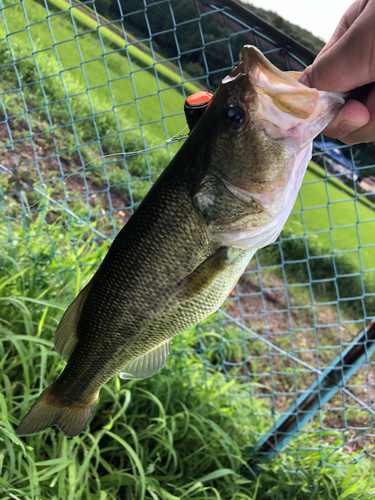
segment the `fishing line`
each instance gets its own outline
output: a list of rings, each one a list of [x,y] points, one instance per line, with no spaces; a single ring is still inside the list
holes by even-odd
[[[81,166],[72,171],[68,176],[61,180],[65,181],[90,164],[96,161],[106,158],[116,156],[127,156],[141,154],[151,150],[158,149],[164,145],[169,144],[173,142],[180,142],[188,137],[189,134],[183,133],[189,125],[186,124],[184,128],[179,132],[166,140],[155,146],[136,151],[128,152],[122,152],[109,154],[100,156],[93,159]],[[43,198],[45,198],[51,201],[59,207],[66,211],[71,215],[74,213],[65,208],[59,203],[51,198],[50,199],[51,194],[59,187],[55,186],[47,195],[35,187],[30,188],[39,194],[41,194]],[[5,171],[12,176],[16,176],[15,175],[16,168],[13,171],[0,164],[0,167]],[[31,205],[27,207],[28,211],[35,206],[40,202],[42,198]],[[74,215],[74,217],[78,219],[78,217]]]

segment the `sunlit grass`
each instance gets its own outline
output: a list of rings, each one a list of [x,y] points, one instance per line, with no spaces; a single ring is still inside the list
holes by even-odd
[[[292,212],[303,212],[290,217],[285,229],[288,230],[297,220],[301,225],[301,234],[306,234],[308,239],[319,239],[319,244],[330,252],[345,255],[346,259],[351,262],[358,271],[374,269],[375,255],[375,211],[367,203],[355,198],[355,192],[350,193],[350,189],[341,189],[335,183],[331,182],[309,169],[306,173],[300,193]]]
[[[115,111],[120,120],[124,117],[130,125],[141,126],[147,136],[151,135],[163,140],[179,132],[185,125],[183,110],[184,97],[181,91],[164,84],[161,77],[159,84],[155,73],[142,69],[144,64],[138,59],[128,59],[127,48],[120,48],[106,36],[100,36],[102,32],[76,22],[70,12],[54,10],[53,5],[49,5],[49,10],[53,15],[49,17],[46,8],[33,0],[26,0],[21,3],[14,4],[10,1],[4,2],[9,7],[3,11],[0,27],[0,36],[5,37],[7,33],[13,33],[3,42],[23,46],[23,57],[30,57],[36,66],[48,57],[51,61],[50,73],[45,67],[41,74],[42,79],[52,77],[61,81],[73,79],[75,83],[74,87],[68,86],[68,96],[85,93],[94,113]],[[165,117],[164,123],[160,120]]]

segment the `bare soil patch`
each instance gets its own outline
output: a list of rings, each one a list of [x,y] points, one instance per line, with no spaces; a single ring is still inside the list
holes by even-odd
[[[345,349],[362,330],[361,325],[340,314],[335,305],[319,304],[308,287],[289,286],[278,273],[257,269],[256,263],[252,262],[225,303],[224,308],[227,313],[276,346],[315,369],[322,371]],[[254,391],[255,396],[269,402],[270,412],[285,412],[295,403],[297,399],[316,379],[316,374],[289,358],[250,336],[246,342],[247,360],[246,366],[238,369],[238,375],[246,376],[258,384]],[[340,390],[320,411],[308,425],[318,429],[342,431],[346,449],[352,451],[375,450],[375,432],[371,430],[374,422],[374,415],[347,394]],[[357,371],[346,384],[346,388],[361,401],[375,412],[375,356],[373,355],[362,368]],[[328,445],[335,437],[328,437],[323,439]]]
[[[47,133],[35,126],[31,132],[28,122],[24,118],[0,123],[0,145],[2,152],[1,163],[8,169],[12,171],[12,175],[0,168],[0,176],[4,179],[3,186],[11,179],[11,184],[5,188],[6,192],[11,193],[17,191],[22,187],[26,188],[31,186],[40,187],[42,183],[50,197],[60,203],[67,202],[69,209],[74,211],[74,204],[78,202],[91,210],[93,220],[98,217],[104,219],[97,225],[105,230],[112,215],[117,229],[121,228],[130,217],[132,212],[130,198],[123,193],[120,189],[109,185],[105,180],[102,168],[85,170],[77,152],[73,153],[60,152],[59,135],[52,133]],[[30,204],[36,205],[42,197],[36,193],[29,190],[24,192],[28,196]],[[51,207],[46,217],[48,223],[53,223],[59,213]],[[12,194],[13,200],[20,202],[20,194]],[[0,115],[0,121],[5,120]]]

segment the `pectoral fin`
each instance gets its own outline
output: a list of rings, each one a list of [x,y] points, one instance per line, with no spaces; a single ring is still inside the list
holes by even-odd
[[[172,339],[168,339],[143,355],[137,358],[126,365],[124,367],[119,373],[120,378],[125,379],[142,379],[151,377],[164,367],[169,353],[169,346]]]
[[[231,264],[227,257],[228,250],[227,247],[222,247],[214,254],[210,256],[203,262],[190,274],[179,283],[175,291],[176,297],[180,300],[187,299],[203,291],[203,289],[208,288],[221,272],[225,270]]]

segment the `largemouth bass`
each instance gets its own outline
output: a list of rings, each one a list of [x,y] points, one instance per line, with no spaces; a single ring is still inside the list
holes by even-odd
[[[42,393],[17,429],[17,435],[28,435],[56,425],[68,438],[79,434],[86,425],[94,409],[101,387],[116,374],[128,379],[150,377],[164,366],[172,337],[195,325],[217,309],[228,295],[245,269],[256,250],[276,240],[293,206],[311,155],[312,140],[336,115],[344,103],[343,95],[308,88],[272,65],[255,47],[245,46],[241,52],[239,65],[225,78],[186,141],[151,189],[137,210],[115,239],[98,271],[65,312],[56,332],[55,349],[68,363],[58,379]]]

